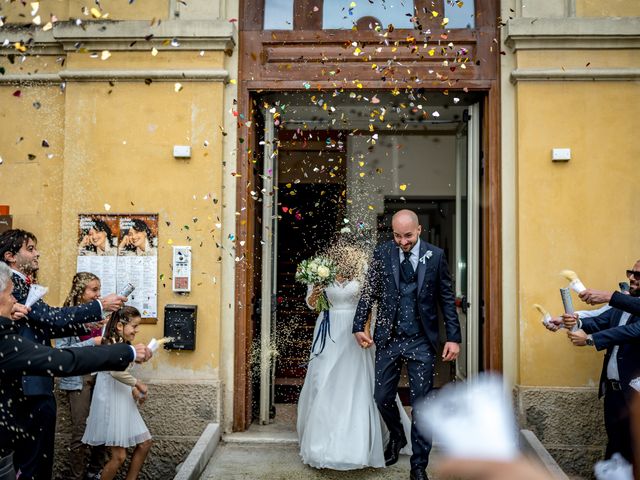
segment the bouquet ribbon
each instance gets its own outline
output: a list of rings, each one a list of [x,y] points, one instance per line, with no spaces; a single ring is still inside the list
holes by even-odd
[[[327,336],[333,341],[331,337],[330,330],[330,319],[329,310],[323,310],[323,318],[318,329],[318,331],[312,345],[312,354],[316,356],[320,355],[324,349],[326,344],[326,340]],[[319,341],[319,347],[320,349],[318,353],[315,353],[315,348]]]

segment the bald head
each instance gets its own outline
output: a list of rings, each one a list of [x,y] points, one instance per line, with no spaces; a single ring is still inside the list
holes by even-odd
[[[405,209],[395,213],[392,218],[392,227],[394,238],[394,240],[403,251],[408,252],[414,247],[418,240],[421,232],[421,227],[416,213],[411,210]]]

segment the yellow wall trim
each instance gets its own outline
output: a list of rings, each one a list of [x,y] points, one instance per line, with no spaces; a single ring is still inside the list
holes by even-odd
[[[623,81],[638,80],[640,77],[640,68],[609,68],[591,69],[587,68],[581,69],[553,69],[515,69],[511,74],[510,78],[512,83],[524,81]]]
[[[59,50],[61,45],[65,51],[78,52],[78,43],[86,50],[106,50],[119,51],[150,50],[154,47],[160,51],[181,51],[218,50],[230,53],[235,45],[236,30],[234,24],[220,20],[202,21],[188,20],[168,20],[153,26],[147,21],[105,21],[85,23],[81,28],[72,22],[59,22],[50,30],[46,32],[29,26],[6,29],[5,35],[11,42],[33,40],[29,42],[29,50],[45,49],[37,53],[44,53],[51,49]]]
[[[571,49],[607,49],[640,48],[640,17],[616,18],[577,18],[518,18],[508,21],[505,27],[505,44],[513,50],[548,49],[560,50]]]
[[[0,84],[21,84],[28,83],[32,84],[59,83],[69,80],[90,82],[95,81],[120,80],[137,80],[142,81],[149,79],[156,81],[184,81],[225,82],[229,76],[227,71],[223,69],[209,69],[207,70],[125,70],[120,71],[106,70],[102,71],[96,70],[89,70],[63,71],[58,74],[17,74],[0,76]]]

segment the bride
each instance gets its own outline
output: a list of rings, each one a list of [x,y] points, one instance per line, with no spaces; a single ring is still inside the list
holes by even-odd
[[[321,312],[317,320],[308,369],[299,400],[297,426],[302,462],[313,467],[340,470],[349,470],[370,467],[384,467],[384,437],[388,437],[373,397],[375,376],[374,371],[374,348],[362,349],[356,343],[351,332],[367,262],[365,251],[338,241],[327,253],[337,266],[336,282],[324,289],[331,306],[329,312]],[[314,308],[323,290],[320,286],[308,287],[307,303],[310,308]],[[397,398],[406,435],[410,436],[410,421]]]

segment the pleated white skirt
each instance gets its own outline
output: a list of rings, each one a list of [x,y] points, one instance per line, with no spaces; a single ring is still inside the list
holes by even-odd
[[[151,438],[150,433],[139,412],[135,401],[132,396],[132,387],[116,380],[107,372],[98,372],[86,428],[82,442],[91,445],[117,446],[126,448],[137,445]]]

